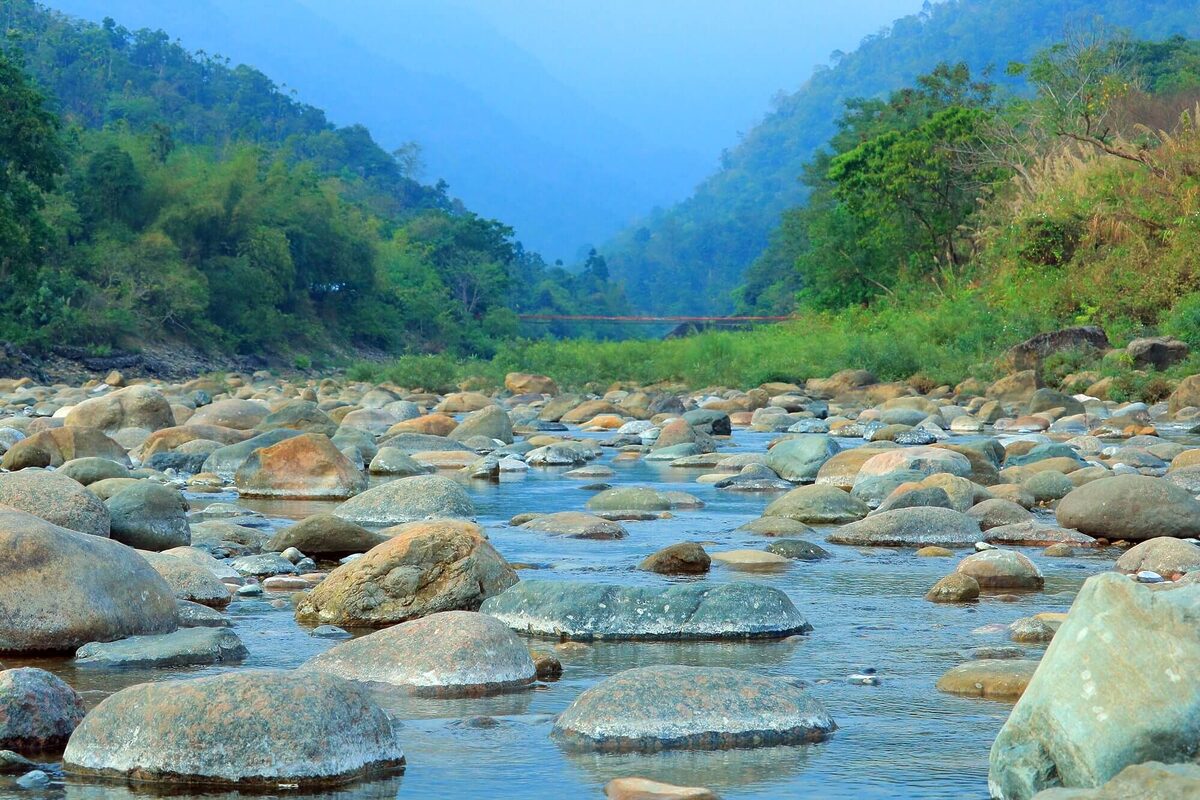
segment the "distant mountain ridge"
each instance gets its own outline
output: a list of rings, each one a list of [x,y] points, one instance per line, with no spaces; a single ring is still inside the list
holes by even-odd
[[[190,49],[205,49],[251,65],[297,92],[301,99],[323,109],[339,124],[363,123],[387,149],[412,140],[422,145],[425,181],[448,180],[451,192],[483,215],[503,219],[515,228],[517,239],[551,259],[582,260],[581,246],[608,238],[638,213],[687,193],[712,156],[651,148],[621,122],[603,115],[548,74],[527,53],[449,4],[438,4],[426,14],[438,27],[424,30],[404,23],[404,6],[379,0],[364,0],[370,15],[358,8],[356,18],[377,18],[378,26],[355,25],[335,14],[336,7],[298,0],[189,0],[185,3],[159,3],[142,0],[50,0],[51,7],[97,22],[109,15],[128,27],[162,28]],[[527,104],[517,112],[504,114],[488,101],[489,83],[518,73],[543,102]],[[450,41],[452,23],[455,49],[438,51],[438,43]],[[472,75],[471,86],[460,78]]]
[[[804,202],[803,188],[797,180],[803,165],[831,135],[843,101],[856,96],[877,96],[906,84],[941,61],[966,61],[975,71],[991,65],[1001,69],[1062,38],[1067,29],[1100,17],[1106,24],[1127,29],[1140,38],[1164,38],[1171,35],[1200,36],[1200,18],[1195,0],[950,0],[896,21],[889,31],[866,38],[856,51],[840,56],[832,66],[818,71],[799,91],[779,98],[773,110],[735,146],[722,155],[722,168],[703,182],[689,199],[656,213],[624,230],[601,248],[614,278],[625,282],[630,299],[639,308],[683,312],[726,312],[734,306],[733,294],[749,265],[763,252],[783,210]]]

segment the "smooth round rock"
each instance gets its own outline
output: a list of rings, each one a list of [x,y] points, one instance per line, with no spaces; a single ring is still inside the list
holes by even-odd
[[[536,670],[527,648],[507,626],[493,617],[475,612],[451,611],[434,614],[407,622],[342,643],[306,662],[301,669],[322,672],[353,680],[388,684],[401,687],[414,695],[440,697],[482,696],[520,689],[534,682]]]
[[[816,545],[800,539],[784,538],[772,542],[766,547],[766,551],[789,559],[807,561],[815,561],[830,558],[831,554],[824,549]]]
[[[658,666],[630,669],[610,677],[581,694],[556,720],[551,737],[569,749],[600,751],[655,751],[667,749],[709,750],[816,742],[827,738],[837,727],[823,706],[802,689],[785,680],[723,667]]]
[[[389,718],[363,687],[346,680],[319,673],[263,670],[228,673],[211,677],[143,683],[122,690],[105,699],[88,714],[72,736],[64,755],[64,770],[70,775],[128,778],[157,783],[274,788],[281,783],[294,783],[302,787],[336,785],[366,776],[396,771],[404,766],[404,757]]]
[[[586,512],[564,511],[537,516],[519,526],[521,529],[571,538],[586,539],[609,540],[625,538],[628,534],[627,530],[618,523]]]
[[[839,528],[827,537],[829,542],[858,546],[919,547],[930,545],[949,547],[968,547],[973,545],[980,535],[978,522],[965,514],[948,508],[918,507],[892,510],[873,514],[865,519]]]
[[[111,523],[109,510],[97,496],[67,476],[40,470],[23,470],[15,473],[0,474],[0,506],[8,506],[40,518],[57,526],[100,537],[109,537]]]
[[[968,602],[978,599],[980,592],[980,586],[975,579],[967,575],[952,573],[939,580],[925,595],[927,600],[937,603],[955,603]]]
[[[958,695],[995,699],[1014,700],[1023,694],[1039,664],[1037,660],[1019,659],[984,659],[965,663],[949,669],[937,682],[936,688],[940,691]]]
[[[975,579],[981,589],[1011,589],[1038,590],[1044,587],[1044,578],[1034,563],[1024,555],[1015,551],[1002,549],[993,549],[969,555],[959,563],[956,570],[960,574],[969,576]]]
[[[667,546],[645,558],[639,565],[640,569],[661,574],[702,574],[710,570],[711,558],[700,544],[693,542],[682,542]]]
[[[385,527],[432,518],[473,518],[475,514],[474,505],[461,485],[446,477],[435,475],[419,475],[386,483],[368,490],[340,504],[333,513],[340,518],[367,527]]]

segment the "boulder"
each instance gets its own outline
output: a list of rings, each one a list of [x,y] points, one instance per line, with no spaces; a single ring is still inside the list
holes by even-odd
[[[989,783],[993,797],[1009,800],[1026,800],[1047,787],[1098,787],[1129,766],[1151,759],[1169,763],[1195,760],[1200,739],[1200,682],[1190,678],[1200,672],[1200,587],[1194,584],[1156,590],[1118,574],[1106,573],[1088,578],[1042,659],[1041,665],[1001,730],[991,749]]]
[[[937,603],[957,603],[968,602],[978,599],[980,592],[980,587],[977,581],[968,575],[960,574],[956,572],[946,576],[939,580],[925,595],[927,600]]]
[[[933,507],[917,507],[900,509],[873,514],[865,519],[838,528],[826,538],[829,542],[858,546],[919,547],[930,545],[949,547],[970,547],[981,537],[978,522],[965,514],[950,509]]]
[[[363,491],[367,485],[366,477],[333,443],[327,436],[320,434],[302,434],[252,452],[235,472],[234,482],[241,496],[293,499],[343,500]]]
[[[507,413],[500,407],[496,405],[489,405],[481,409],[468,414],[449,434],[449,438],[456,441],[464,441],[474,436],[483,436],[488,439],[500,441],[510,445],[513,441],[513,433],[511,421]]]
[[[1072,528],[1086,534],[1111,540],[1122,539],[1138,541],[1163,536],[1186,538],[1200,536],[1200,503],[1187,491],[1160,478],[1126,474],[1093,481],[1074,489],[1059,502],[1056,512],[1058,523],[1066,528]]]
[[[123,462],[119,462],[111,459],[98,457],[81,457],[66,462],[56,470],[60,474],[73,479],[82,485],[86,486],[104,479],[123,478],[130,478],[130,472]]]
[[[255,428],[271,413],[265,403],[241,399],[227,399],[214,402],[197,410],[184,424],[191,426],[208,425],[238,430],[250,430]]]
[[[967,510],[967,514],[978,521],[981,529],[985,531],[993,528],[1016,523],[1029,522],[1034,519],[1032,514],[1022,506],[1009,500],[1001,498],[991,498],[980,502]]]
[[[1168,399],[1168,407],[1169,413],[1174,414],[1184,408],[1200,407],[1200,375],[1191,375],[1182,380]]]
[[[1156,760],[1127,767],[1106,783],[1096,789],[1073,789],[1057,788],[1044,790],[1035,796],[1035,800],[1132,800],[1177,800],[1200,797],[1200,766],[1193,763],[1164,764]]]
[[[106,643],[94,642],[84,645],[75,652],[74,665],[78,668],[159,668],[210,665],[220,663],[228,664],[242,661],[248,654],[239,637],[229,627],[184,627],[171,633],[157,635],[137,636]]]
[[[786,595],[774,588],[755,583],[737,582],[716,586],[689,584],[664,587],[627,586],[571,581],[524,581],[485,601],[480,610],[498,618],[517,631],[536,636],[583,641],[598,640],[708,640],[781,638],[810,631],[811,627]]]
[[[141,550],[159,551],[189,545],[191,537],[187,514],[189,506],[181,493],[173,488],[148,480],[139,480],[134,484],[121,490],[106,501],[111,520],[111,537],[122,543]]]
[[[664,783],[638,777],[623,777],[610,780],[605,786],[605,795],[608,800],[719,800],[717,795],[708,789],[700,787],[687,787]]]
[[[1039,522],[1035,519],[1028,521],[1003,525],[988,529],[983,537],[986,542],[998,545],[1047,547],[1060,544],[1082,547],[1096,547],[1096,539],[1079,532]]]
[[[994,549],[981,551],[966,557],[957,565],[956,572],[974,579],[981,589],[1007,589],[1040,590],[1044,585],[1044,578],[1034,563],[1024,555],[1015,551],[1002,549]]]
[[[84,702],[78,693],[59,677],[41,669],[25,667],[0,671],[0,748],[21,753],[34,753],[63,746],[85,714]]]
[[[1142,542],[1123,553],[1116,563],[1115,569],[1122,572],[1134,574],[1144,571],[1151,571],[1171,580],[1188,573],[1200,570],[1200,547],[1193,543],[1170,537],[1156,537]]]
[[[230,602],[229,590],[213,571],[194,560],[160,552],[140,551],[138,552],[166,582],[178,599],[218,608],[222,608]]]
[[[437,475],[419,475],[389,482],[369,489],[339,505],[333,513],[340,518],[368,527],[386,527],[420,520],[440,518],[474,518],[475,507],[463,487],[451,479]]]
[[[370,531],[358,525],[331,514],[316,514],[276,532],[267,545],[267,549],[280,553],[292,546],[307,555],[334,558],[356,553],[363,553],[388,540],[387,535]]]
[[[35,467],[58,467],[74,459],[87,458],[104,458],[124,465],[129,463],[125,448],[98,430],[90,428],[59,427],[40,431],[13,444],[0,459],[0,467],[12,471]]]
[[[837,727],[822,705],[790,680],[722,667],[656,666],[625,670],[584,691],[556,720],[550,736],[568,749],[613,752],[638,751],[655,752],[668,749],[709,750],[815,742],[827,738]]]
[[[672,506],[670,498],[664,493],[652,489],[639,487],[620,487],[605,490],[593,496],[586,504],[587,509],[594,511],[668,511]]]
[[[924,477],[939,473],[946,473],[968,478],[972,476],[972,466],[969,458],[963,454],[944,448],[928,446],[916,446],[891,449],[882,451],[863,463],[856,479],[856,484],[865,478],[903,471],[921,473]]]
[[[108,539],[67,530],[20,511],[0,508],[0,652],[43,651],[72,651],[89,641],[108,641],[132,635],[167,633],[177,628],[177,612],[173,591],[151,566],[132,549]]]
[[[304,433],[323,434],[331,438],[337,433],[338,424],[323,411],[319,407],[315,402],[304,400],[291,400],[265,417],[256,427],[260,431],[292,430]]]
[[[122,429],[134,428],[152,431],[174,426],[176,422],[169,402],[162,394],[150,387],[142,385],[135,385],[83,401],[70,410],[63,421],[66,426],[94,428],[111,435]]]
[[[799,487],[776,499],[764,511],[764,517],[783,517],[807,524],[839,524],[862,519],[871,511],[867,505],[844,491],[833,486],[816,484]]]
[[[1126,346],[1126,352],[1131,359],[1135,369],[1150,369],[1163,370],[1186,359],[1190,349],[1187,343],[1172,337],[1161,336],[1134,339]]]
[[[504,384],[506,389],[516,395],[533,394],[558,395],[558,387],[552,379],[546,376],[516,372],[510,372],[505,377]]]
[[[383,627],[445,610],[477,610],[485,599],[503,591],[519,580],[512,569],[484,537],[481,529],[472,523],[456,520],[437,520],[406,525],[386,532],[392,537],[360,557],[338,567],[297,604],[296,615],[299,621],[353,627]]]
[[[639,565],[640,569],[661,574],[673,575],[682,574],[702,574],[708,572],[711,564],[711,558],[700,544],[693,542],[681,542],[666,547],[646,557]]]
[[[841,448],[830,436],[818,434],[804,434],[780,442],[770,449],[767,454],[766,463],[779,477],[794,483],[813,483],[816,479],[821,466],[839,452]]]
[[[418,463],[407,453],[401,449],[389,446],[380,447],[369,463],[368,471],[374,475],[384,475],[398,477],[408,477],[427,473],[430,469]]]
[[[519,526],[523,530],[533,531],[572,538],[609,540],[625,538],[628,534],[627,530],[620,524],[595,515],[582,512],[565,511],[537,516]]]
[[[1026,407],[1026,414],[1031,415],[1055,409],[1062,409],[1060,416],[1083,415],[1085,411],[1083,404],[1070,395],[1048,388],[1041,388],[1034,392]]]
[[[73,734],[64,755],[64,771],[73,776],[136,779],[141,782],[227,786],[231,788],[262,787],[276,792],[279,784],[295,784],[301,787],[328,786],[401,768],[405,762],[390,719],[363,687],[332,676],[308,672],[265,670],[232,672],[210,677],[141,683],[115,693],[95,707]]]
[[[790,538],[782,538],[774,541],[766,547],[766,551],[793,560],[812,561],[830,558],[831,554],[822,548],[803,540]]]
[[[0,506],[6,506],[31,514],[55,525],[100,537],[108,537],[111,529],[111,517],[108,509],[98,497],[70,478],[55,473],[38,470],[24,470],[16,473],[0,474]]]
[[[449,611],[436,613],[384,629],[340,644],[306,662],[300,670],[327,673],[352,680],[398,686],[413,695],[439,697],[474,697],[513,691],[529,686],[535,680],[535,667],[527,647],[508,627],[493,617],[470,611]]]
[[[1006,354],[1005,360],[1012,369],[1040,371],[1042,362],[1051,355],[1063,351],[1080,350],[1102,352],[1108,349],[1109,343],[1106,334],[1099,326],[1077,326],[1038,334],[1011,348]]]
[[[989,398],[1003,403],[1020,404],[1028,403],[1038,388],[1039,382],[1037,374],[1032,370],[1022,370],[999,379],[987,387],[985,394]]]

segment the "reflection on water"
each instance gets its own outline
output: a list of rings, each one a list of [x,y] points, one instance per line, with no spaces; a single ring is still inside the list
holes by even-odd
[[[706,581],[758,580],[786,591],[815,628],[810,635],[786,642],[722,643],[599,643],[555,652],[564,664],[563,680],[505,696],[450,700],[410,698],[381,686],[372,690],[398,720],[409,767],[403,777],[314,795],[337,799],[488,797],[555,798],[597,795],[610,778],[635,774],[676,783],[711,786],[726,798],[804,796],[826,798],[986,798],[987,751],[1009,708],[1006,704],[943,695],[934,690],[936,679],[975,646],[1009,644],[1001,626],[1039,611],[1066,611],[1083,579],[1112,565],[1112,553],[1085,553],[1066,559],[1042,558],[1038,549],[1025,549],[1047,576],[1045,592],[986,598],[972,606],[932,605],[922,599],[927,588],[952,569],[957,559],[917,558],[908,550],[864,550],[825,544],[821,530],[812,538],[834,554],[828,561],[797,562],[779,573],[738,573],[716,564]],[[818,745],[723,752],[600,755],[564,754],[547,738],[554,718],[581,692],[606,676],[631,667],[670,663],[729,666],[805,681],[840,726],[832,738]],[[675,512],[671,519],[626,523],[628,539],[607,541],[565,539],[513,528],[507,522],[517,513],[582,509],[592,492],[557,472],[536,469],[500,484],[466,482],[491,541],[508,560],[542,567],[520,572],[523,580],[588,580],[661,586],[670,579],[636,570],[637,563],[651,551],[681,540],[705,541],[710,550],[763,547],[769,540],[735,529],[759,515],[772,496],[722,491],[694,481],[697,470],[679,470],[662,463],[617,461],[609,450],[600,461],[616,471],[606,482],[688,490],[707,503],[701,510]],[[244,666],[292,668],[333,645],[295,623],[289,607],[273,607],[284,595],[234,601],[227,614],[250,654]],[[55,671],[80,690],[90,705],[122,687],[143,681],[221,672],[229,666],[180,670],[111,672],[73,669],[67,659],[5,660],[6,667],[27,663]],[[247,500],[239,503],[267,515],[271,528],[335,507],[335,503]],[[144,789],[59,783],[42,795],[93,800],[144,796]],[[763,450],[772,435],[738,432],[730,452]],[[844,677],[867,667],[878,669],[881,686],[851,686]],[[237,499],[228,495],[192,495],[193,508]],[[36,796],[10,788],[0,781],[0,798]],[[530,640],[532,646],[553,651],[555,642]]]

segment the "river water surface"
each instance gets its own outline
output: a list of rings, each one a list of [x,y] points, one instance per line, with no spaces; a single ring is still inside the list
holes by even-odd
[[[608,779],[632,775],[713,789],[724,798],[985,798],[989,747],[1011,705],[938,693],[933,685],[945,670],[966,660],[971,647],[1011,644],[1002,625],[1041,611],[1066,611],[1085,577],[1112,567],[1113,550],[1065,558],[1042,558],[1038,549],[1024,549],[1046,575],[1045,591],[966,605],[928,603],[922,596],[958,559],[915,557],[911,551],[841,547],[823,542],[823,532],[810,540],[831,550],[833,559],[791,563],[785,570],[768,573],[736,572],[716,562],[704,581],[760,580],[787,592],[815,630],[799,640],[763,643],[598,643],[555,653],[565,666],[562,679],[524,692],[491,698],[456,700],[412,699],[379,689],[381,703],[398,718],[408,766],[403,776],[305,796],[354,800],[372,798],[599,798]],[[652,664],[721,665],[803,680],[840,726],[823,744],[738,751],[584,755],[563,752],[548,738],[553,718],[587,687],[623,669]],[[705,501],[704,509],[676,511],[671,519],[625,523],[630,537],[612,542],[568,539],[511,528],[506,522],[516,513],[581,510],[592,493],[560,470],[535,469],[497,484],[466,483],[491,542],[510,561],[531,567],[520,572],[522,580],[579,580],[660,585],[672,579],[635,570],[638,561],[661,547],[683,540],[705,541],[707,549],[764,548],[772,540],[734,529],[757,516],[777,494],[728,492],[694,482],[704,472],[637,460],[617,460],[609,448],[599,462],[617,471],[607,483],[687,490]],[[83,694],[90,707],[123,686],[146,681],[257,667],[291,668],[333,645],[294,621],[290,606],[275,608],[270,593],[261,599],[235,599],[226,611],[250,654],[243,665],[151,671],[77,670],[65,659],[4,660],[5,667],[29,664],[53,670]],[[238,500],[234,495],[188,495],[194,511],[212,502],[236,502],[269,516],[274,527],[335,507],[335,503]],[[131,789],[56,781],[50,788],[9,797],[131,798]],[[722,453],[763,451],[773,435],[736,431]],[[851,685],[845,677],[868,667],[878,670],[880,686]],[[534,645],[552,651],[551,641]]]

